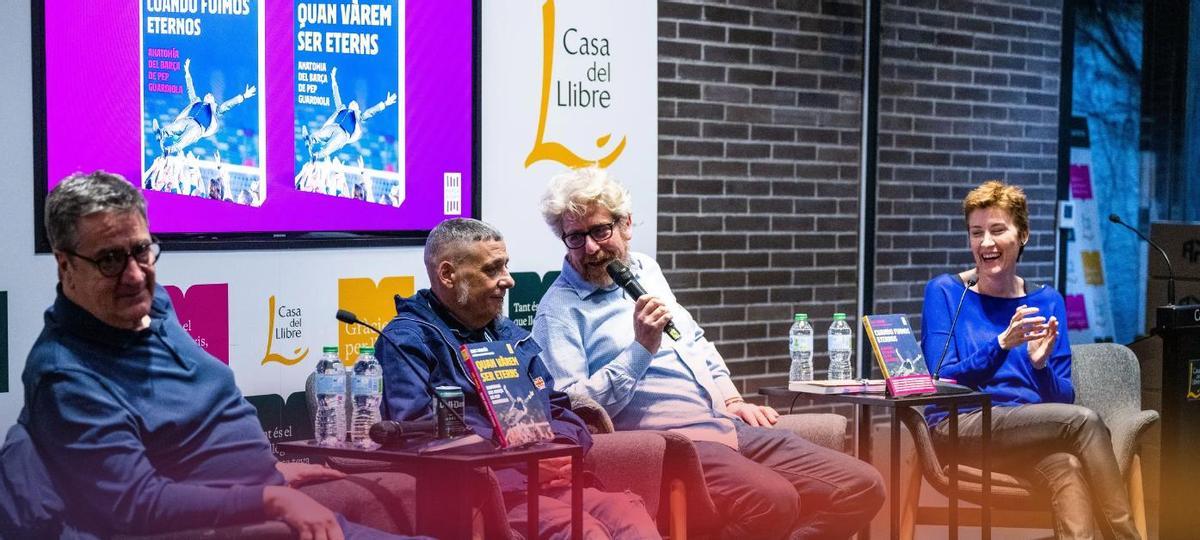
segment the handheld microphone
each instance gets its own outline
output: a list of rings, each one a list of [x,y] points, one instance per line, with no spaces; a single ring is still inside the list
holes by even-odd
[[[371,426],[369,430],[370,439],[384,447],[394,446],[411,438],[421,436],[432,436],[436,431],[436,421],[412,421],[408,422],[385,420]]]
[[[1139,237],[1160,252],[1167,265],[1168,273],[1169,277],[1167,287],[1167,305],[1171,306],[1175,305],[1175,278],[1171,262],[1166,252],[1157,244],[1145,236],[1139,231],[1123,221],[1117,214],[1109,214],[1108,220],[1122,226],[1136,234]]]
[[[391,346],[398,356],[404,360],[422,382],[429,393],[441,406],[455,417],[464,426],[467,433],[472,435],[476,433],[458,411],[448,405],[438,393],[425,374],[414,364],[413,360],[403,353],[398,344],[388,336],[372,325],[357,318],[355,314],[347,310],[339,309],[336,314],[337,320],[346,324],[363,326],[373,331]],[[374,425],[370,431],[374,433]]]
[[[977,282],[977,276],[973,273],[968,279],[959,300],[955,311],[947,340],[935,367],[933,374],[935,382],[940,381],[940,369],[945,358],[948,352],[949,347],[953,339],[955,329],[962,307],[966,295],[970,287],[974,286]]]
[[[613,260],[606,267],[606,271],[616,284],[626,291],[635,300],[648,293],[646,291],[634,277],[629,268],[624,264],[618,260]],[[663,330],[672,340],[678,341],[682,338],[680,333],[672,322],[668,321]]]

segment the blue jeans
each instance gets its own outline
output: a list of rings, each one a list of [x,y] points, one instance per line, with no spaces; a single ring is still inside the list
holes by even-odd
[[[739,449],[735,450],[720,443],[701,441],[695,442],[710,494],[725,524],[720,533],[721,538],[735,539],[814,538],[828,539],[847,538],[868,524],[886,499],[882,476],[871,465],[846,454],[819,446],[783,429],[752,427],[735,420]]]
[[[1126,489],[1116,461],[1108,428],[1094,411],[1077,405],[1056,403],[1043,403],[1014,406],[996,406],[992,408],[991,462],[995,470],[1031,479],[1049,491],[1055,520],[1056,536],[1061,539],[1087,539],[1100,537],[1095,528],[1094,519],[1102,521],[1116,539],[1138,539],[1139,535],[1132,523]],[[982,434],[982,411],[973,411],[959,416],[959,462],[977,464]],[[949,439],[949,418],[934,426],[935,442],[943,443]]]

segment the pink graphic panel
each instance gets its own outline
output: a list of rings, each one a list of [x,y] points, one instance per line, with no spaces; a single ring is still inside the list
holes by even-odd
[[[1084,295],[1080,294],[1074,294],[1065,296],[1065,304],[1067,315],[1067,326],[1069,330],[1084,330],[1089,328],[1086,304]]]
[[[1072,164],[1070,167],[1070,177],[1069,181],[1072,198],[1080,200],[1089,200],[1093,198],[1092,184],[1090,177],[1090,169],[1088,165],[1080,165]]]
[[[174,305],[181,324],[199,346],[226,364],[229,364],[229,330],[228,283],[195,285],[189,288],[185,294],[177,286],[164,286]]]

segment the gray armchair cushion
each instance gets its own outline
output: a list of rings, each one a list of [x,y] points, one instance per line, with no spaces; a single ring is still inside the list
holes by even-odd
[[[300,490],[333,512],[342,514],[348,521],[379,530],[396,534],[411,534],[415,528],[415,478],[406,474],[391,472],[376,472],[349,475],[343,479],[300,486]]]
[[[628,431],[616,433],[598,434],[593,437],[593,445],[585,459],[585,466],[600,482],[605,491],[617,492],[627,490],[637,494],[643,498],[648,512],[652,515],[656,515],[660,504],[663,481],[663,472],[666,442],[660,432],[650,431]]]
[[[1134,353],[1125,346],[1111,343],[1072,345],[1072,379],[1076,395],[1075,403],[1093,410],[1103,419],[1111,433],[1116,458],[1122,474],[1126,473],[1136,451],[1141,434],[1160,418],[1156,411],[1142,410],[1140,366]]]
[[[46,467],[23,424],[17,422],[9,430],[0,453],[0,537],[24,537],[33,538],[58,536],[65,504],[56,491]]]
[[[610,417],[605,409],[597,402],[588,395],[575,392],[567,392],[570,399],[572,411],[576,413],[586,424],[590,433],[597,434],[613,433],[615,429]]]
[[[787,429],[809,441],[824,447],[843,452],[845,451],[845,446],[848,421],[844,416],[830,413],[793,414],[781,415],[776,425],[776,429]]]
[[[1121,472],[1123,476],[1127,474],[1134,455],[1138,450],[1142,435],[1147,430],[1159,420],[1160,416],[1157,411],[1149,410],[1143,410],[1135,413],[1122,415],[1105,421],[1110,430],[1115,455]]]

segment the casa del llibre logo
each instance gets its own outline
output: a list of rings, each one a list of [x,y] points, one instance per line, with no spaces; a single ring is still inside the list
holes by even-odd
[[[541,42],[542,48],[541,97],[539,105],[539,118],[535,139],[524,164],[526,168],[540,161],[553,161],[571,168],[585,167],[593,164],[603,168],[610,166],[623,153],[628,139],[623,135],[608,154],[590,159],[547,136],[547,123],[552,97],[556,109],[593,110],[608,109],[615,98],[610,90],[613,75],[610,42],[606,37],[590,35],[575,27],[564,28],[561,36],[556,35],[556,9],[554,0],[546,0],[542,8],[543,29]],[[554,71],[556,49],[561,43],[564,54],[573,59],[585,60],[594,59],[586,68],[563,79],[556,79]],[[612,140],[612,133],[605,133],[595,139],[596,149],[604,149]]]

